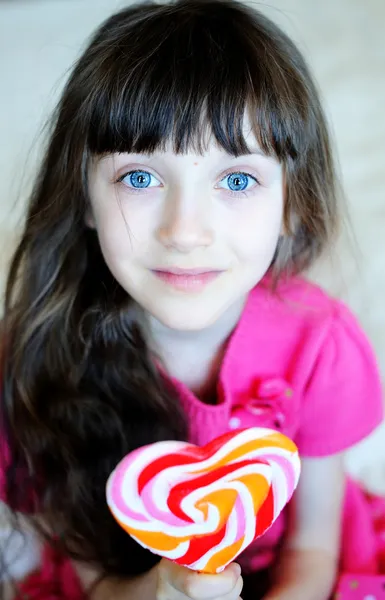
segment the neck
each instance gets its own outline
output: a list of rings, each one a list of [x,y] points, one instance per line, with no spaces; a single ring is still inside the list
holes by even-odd
[[[212,343],[223,343],[231,333],[236,326],[244,309],[246,298],[242,297],[238,302],[234,304],[215,322],[206,328],[199,330],[177,330],[169,328],[150,316],[147,322],[152,343],[159,352],[163,348],[167,349],[169,343],[181,345],[190,344],[205,344],[210,341]]]
[[[230,307],[215,323],[204,329],[196,331],[170,329],[151,317],[148,320],[148,327],[151,345],[169,374],[185,384],[200,397],[210,394],[210,390],[214,384],[222,360],[226,342],[236,326],[244,308],[246,297],[242,297],[238,302]]]

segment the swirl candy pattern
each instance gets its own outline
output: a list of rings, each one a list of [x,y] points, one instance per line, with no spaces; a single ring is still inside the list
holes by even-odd
[[[296,487],[300,471],[300,461],[295,444],[285,436],[273,430],[262,428],[251,428],[227,433],[201,448],[185,442],[165,441],[142,447],[125,457],[110,476],[107,485],[107,503],[117,522],[140,544],[155,553],[195,570],[208,573],[219,573],[242,552],[253,540],[260,536],[270,527],[291,497]]]

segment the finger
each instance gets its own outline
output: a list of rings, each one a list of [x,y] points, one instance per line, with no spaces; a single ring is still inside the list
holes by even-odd
[[[159,578],[160,583],[169,584],[175,590],[181,593],[185,594],[186,581],[189,576],[194,575],[194,572],[187,568],[179,565],[173,562],[166,559],[162,559],[158,566],[158,570]]]
[[[190,600],[188,597],[174,587],[172,585],[169,581],[165,580],[161,580],[159,579],[157,588],[156,593],[156,600]]]
[[[240,595],[242,591],[243,587],[243,581],[242,577],[239,577],[234,587],[229,593],[224,596],[221,597],[220,600],[240,600]]]
[[[231,594],[231,600],[234,600],[238,597],[239,593],[235,595],[233,591],[239,584],[241,568],[235,562],[227,567],[224,571],[218,574],[206,574],[190,573],[184,583],[183,593],[193,600],[212,600],[224,597]],[[241,585],[239,589],[242,589],[242,583]]]
[[[162,559],[160,563],[158,563],[158,577],[156,593],[156,600],[189,600],[185,594],[181,590],[183,578],[185,578],[188,570],[166,559]]]
[[[168,582],[174,589],[194,600],[213,600],[218,597],[228,594],[235,586],[239,578],[241,569],[238,564],[233,563],[226,568],[222,573],[216,574],[200,574],[181,566],[166,559],[162,559],[158,567],[160,581]]]

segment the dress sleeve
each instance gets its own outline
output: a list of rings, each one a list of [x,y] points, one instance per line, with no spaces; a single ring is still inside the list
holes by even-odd
[[[320,457],[338,453],[347,449],[367,436],[381,423],[383,416],[383,400],[381,380],[375,357],[370,343],[354,317],[343,304],[338,303],[328,331],[319,352],[311,375],[305,389],[302,403],[300,424],[296,442],[302,457]]]
[[[3,436],[0,436],[0,502],[6,502],[7,498],[6,497],[6,471],[8,467],[9,463],[9,452],[8,447],[5,441]]]
[[[8,470],[11,464],[11,454],[4,435],[0,437],[0,501],[8,505],[14,511],[25,514],[31,514],[35,512],[36,501],[34,489],[32,490],[24,469],[19,469],[13,473],[13,478],[18,491],[18,498],[11,501],[7,493],[6,476]]]

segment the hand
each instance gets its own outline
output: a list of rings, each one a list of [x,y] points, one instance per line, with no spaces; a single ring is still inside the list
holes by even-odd
[[[240,595],[243,585],[243,581],[241,575],[241,570],[238,564],[233,563],[226,568],[222,573],[210,575],[197,573],[185,567],[180,566],[163,558],[158,566],[158,580],[156,596],[156,600],[240,600]]]

